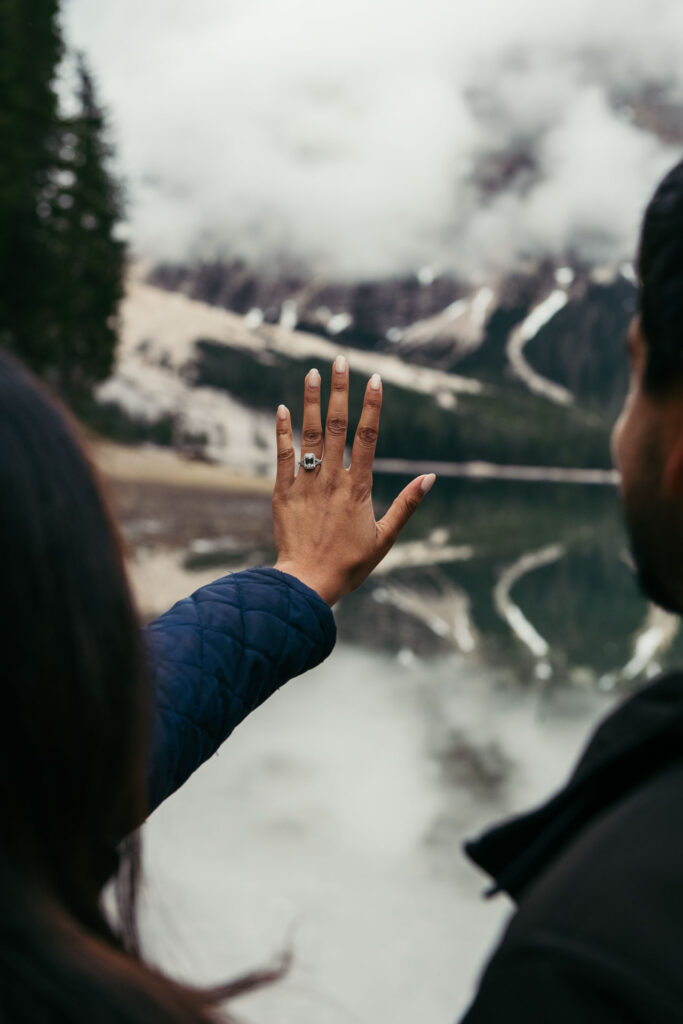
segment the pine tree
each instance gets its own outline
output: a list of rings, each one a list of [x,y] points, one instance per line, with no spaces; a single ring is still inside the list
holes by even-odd
[[[124,208],[121,189],[109,169],[111,154],[104,116],[96,97],[93,81],[81,56],[77,63],[77,113],[60,115],[54,81],[64,51],[58,24],[59,0],[0,0],[0,343],[12,349],[74,402],[82,399],[111,369],[116,341],[117,313],[123,285],[125,246],[115,233]]]
[[[78,82],[77,95],[79,110],[73,117],[62,119],[59,169],[56,178],[58,188],[52,204],[56,246],[60,258],[62,297],[60,302],[62,335],[59,347],[59,376],[62,389],[71,397],[78,397],[111,372],[117,338],[118,308],[122,296],[126,254],[125,244],[116,234],[123,212],[122,189],[108,168],[113,153],[107,139],[105,118],[96,98],[94,84],[83,57],[79,54],[77,68]]]
[[[52,309],[52,259],[49,228],[39,206],[41,194],[49,185],[54,165],[57,128],[57,99],[54,87],[55,72],[63,53],[57,20],[58,0],[37,0],[29,4],[22,0],[0,0],[0,343],[15,349],[38,368],[48,352],[55,324]]]

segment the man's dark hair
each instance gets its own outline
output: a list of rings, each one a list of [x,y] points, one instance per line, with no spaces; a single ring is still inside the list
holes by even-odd
[[[638,273],[640,281],[640,301],[641,323],[648,350],[648,357],[643,386],[651,393],[663,392],[683,381],[683,161],[680,161],[660,182],[646,209],[643,221],[638,258]]]

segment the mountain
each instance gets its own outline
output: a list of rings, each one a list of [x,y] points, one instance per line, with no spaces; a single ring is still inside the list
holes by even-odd
[[[131,279],[123,310],[123,334],[116,373],[99,391],[100,415],[135,424],[143,436],[147,430],[202,457],[267,473],[272,465],[272,414],[282,400],[298,415],[303,375],[316,363],[323,372],[339,350],[347,353],[351,368],[351,409],[358,409],[367,377],[376,369],[384,376],[384,403],[378,457],[398,459],[600,468],[609,467],[608,435],[628,382],[623,339],[637,297],[630,268],[559,267],[546,262],[467,288],[464,283],[426,268],[411,277],[359,283],[312,282],[292,274],[260,275],[240,261],[155,268],[146,281]]]

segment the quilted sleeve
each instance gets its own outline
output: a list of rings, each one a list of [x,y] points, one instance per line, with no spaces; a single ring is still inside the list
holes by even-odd
[[[235,573],[204,587],[178,603],[144,630],[150,659],[153,693],[152,740],[149,779],[149,809],[150,813],[216,751],[235,727],[287,680],[318,665],[332,651],[337,633],[331,609],[316,593],[294,577],[274,569],[261,568]]]

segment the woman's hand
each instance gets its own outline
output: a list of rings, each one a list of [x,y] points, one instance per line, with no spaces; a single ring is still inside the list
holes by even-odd
[[[277,557],[276,568],[295,576],[316,591],[331,605],[343,595],[359,586],[391,548],[401,530],[434,482],[434,474],[418,476],[402,490],[382,519],[375,521],[371,498],[372,468],[378,432],[382,395],[381,379],[375,373],[367,385],[362,412],[353,444],[351,466],[346,470],[343,461],[348,422],[348,366],[343,356],[338,356],[332,371],[332,386],[324,437],[324,456],[320,400],[321,382],[318,370],[311,370],[305,379],[302,454],[312,452],[323,462],[313,470],[296,469],[290,414],[286,407],[280,406],[277,413],[277,437],[278,467],[273,499],[273,511]]]

